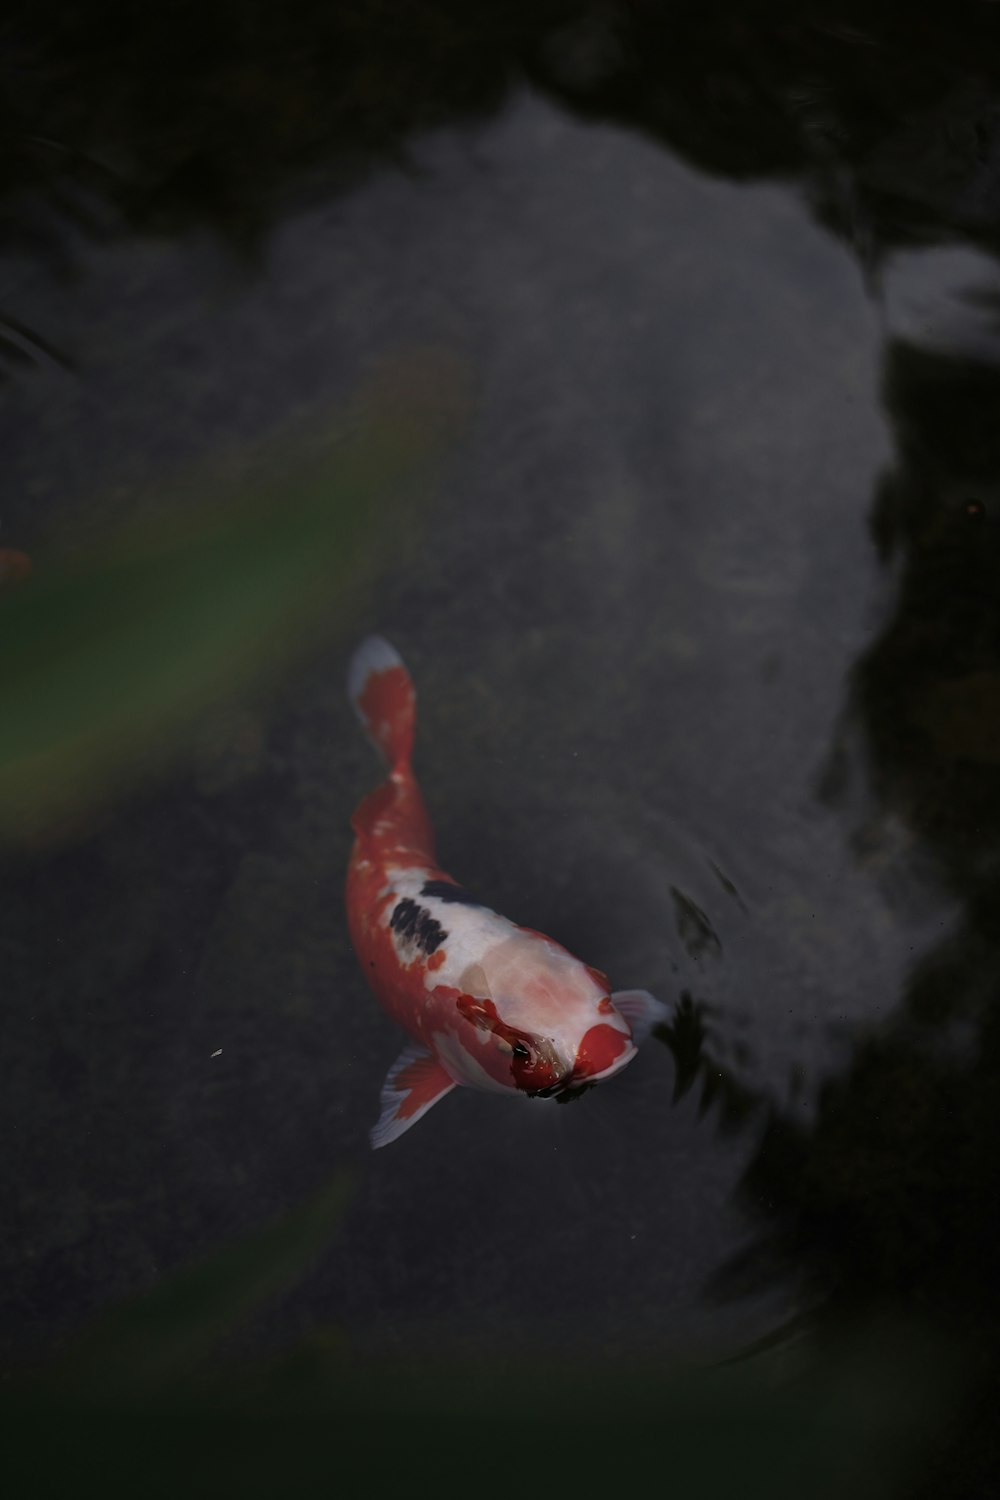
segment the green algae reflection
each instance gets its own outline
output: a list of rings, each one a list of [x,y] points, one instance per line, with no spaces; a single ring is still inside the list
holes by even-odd
[[[287,479],[263,482],[253,493],[221,502],[182,502],[116,531],[88,555],[36,569],[34,577],[0,599],[0,841],[56,836],[110,796],[171,759],[204,712],[273,674],[298,650],[337,623],[349,588],[363,574],[377,539],[404,526],[413,480],[449,430],[456,411],[454,373],[435,363],[430,381],[412,369],[365,402],[323,460],[290,466]]]

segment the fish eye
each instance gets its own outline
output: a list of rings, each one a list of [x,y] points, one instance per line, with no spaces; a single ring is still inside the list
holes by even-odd
[[[515,1058],[525,1061],[530,1060],[531,1054],[529,1047],[522,1042],[518,1041],[513,1043],[512,1051]]]

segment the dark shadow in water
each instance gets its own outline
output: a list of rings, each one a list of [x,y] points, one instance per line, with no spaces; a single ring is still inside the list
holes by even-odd
[[[430,129],[483,122],[495,116],[526,82],[574,114],[635,129],[706,172],[743,180],[773,179],[798,185],[819,221],[850,245],[873,288],[886,252],[900,245],[965,242],[1000,250],[1000,16],[995,5],[960,3],[921,14],[908,5],[770,0],[758,6],[667,0],[484,0],[472,9],[460,0],[423,0],[403,6],[204,0],[148,8],[101,0],[82,7],[67,0],[13,1],[0,22],[0,249],[47,262],[57,276],[75,275],[80,241],[210,229],[222,235],[248,270],[260,262],[268,229],[291,207],[346,191],[388,163],[412,172],[411,141]],[[59,328],[32,329],[10,338],[19,310],[11,306],[0,324],[0,368],[14,375],[42,353],[62,364],[86,351],[59,351]]]
[[[1000,21],[993,6],[960,4],[952,9],[842,0],[810,5],[774,0],[749,8],[724,2],[659,4],[582,6],[533,53],[531,75],[560,99],[595,117],[620,120],[657,139],[704,171],[739,179],[771,177],[797,181],[806,189],[818,218],[853,245],[863,264],[873,271],[886,250],[898,245],[969,239],[994,249],[1000,244],[1000,202],[996,190],[1000,164]]]
[[[460,0],[424,0],[401,7],[203,0],[149,8],[98,0],[84,7],[61,0],[38,4],[15,0],[0,23],[0,248],[47,261],[56,274],[74,275],[80,239],[103,240],[131,233],[179,234],[208,227],[222,235],[248,268],[258,263],[270,225],[293,205],[345,191],[388,163],[413,171],[410,142],[431,128],[486,121],[527,81],[565,109],[637,130],[707,172],[745,180],[770,178],[799,184],[819,221],[850,244],[873,287],[886,251],[898,245],[960,241],[1000,249],[1000,15],[994,5],[961,3],[921,15],[908,5],[768,1],[758,6],[649,0],[486,0],[472,9]],[[14,373],[42,352],[64,364],[58,328],[0,337],[0,367]]]
[[[401,7],[211,0],[139,9],[116,0],[16,2],[5,9],[0,118],[6,148],[0,160],[1,239],[30,248],[57,244],[60,219],[93,234],[124,226],[170,232],[209,223],[248,243],[296,191],[335,191],[385,160],[404,160],[409,137],[436,126],[483,120],[496,113],[525,78],[562,104],[589,116],[634,127],[708,172],[739,178],[797,178],[808,186],[820,217],[872,254],[897,243],[966,237],[1000,245],[1000,19],[991,5],[960,3],[922,15],[907,4],[767,0],[751,10],[733,3],[650,0],[486,0],[472,9],[458,0],[423,0]]]
[[[791,1276],[799,1283],[807,1324],[828,1329],[892,1311],[934,1328],[962,1351],[972,1377],[960,1420],[941,1443],[920,1493],[966,1497],[998,1493],[1000,1464],[995,1415],[1000,1397],[1000,1288],[995,1270],[1000,1198],[1000,701],[1000,435],[1000,369],[899,342],[886,354],[884,394],[897,445],[897,461],[880,486],[872,514],[873,539],[883,557],[901,567],[894,611],[855,670],[842,730],[820,792],[858,824],[856,855],[884,879],[893,880],[892,849],[901,825],[908,871],[918,856],[958,905],[953,930],[914,969],[894,1018],[856,1040],[849,1068],[823,1089],[812,1124],[771,1107],[763,1137],[743,1181],[744,1200],[762,1217],[761,1235],[717,1277],[716,1293],[738,1297]],[[667,1036],[684,1086],[700,1085],[705,1106],[719,1099],[725,1120],[756,1112],[754,1099],[715,1060],[699,1007],[686,997]]]

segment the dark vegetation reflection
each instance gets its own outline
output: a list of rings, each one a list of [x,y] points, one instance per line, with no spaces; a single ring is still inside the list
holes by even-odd
[[[844,719],[821,786],[821,796],[847,814],[857,858],[891,881],[921,862],[957,904],[957,916],[946,938],[915,967],[891,1021],[856,1038],[849,1067],[822,1091],[815,1120],[806,1126],[774,1109],[742,1186],[748,1204],[763,1210],[759,1240],[717,1277],[717,1293],[736,1295],[791,1274],[801,1281],[803,1327],[834,1327],[893,1310],[936,1327],[961,1354],[968,1379],[957,1430],[941,1438],[935,1463],[917,1492],[961,1496],[993,1493],[1000,1477],[995,1415],[1000,1389],[1000,1300],[994,1266],[1000,1196],[1000,934],[996,923],[1000,890],[1000,489],[1000,369],[896,342],[886,352],[884,395],[897,446],[897,462],[882,482],[872,510],[872,538],[884,560],[900,567],[895,608],[877,639],[856,666]],[[683,1081],[722,1099],[723,1120],[738,1121],[754,1111],[754,1101],[712,1058],[696,1008],[687,1001]]]
[[[638,128],[705,171],[740,178],[799,178],[823,220],[876,261],[892,245],[966,236],[994,249],[1000,241],[1000,131],[995,88],[1000,42],[994,6],[959,3],[948,8],[766,0],[750,9],[729,3],[649,0],[538,0],[533,5],[482,0],[473,17],[460,0],[417,0],[406,6],[207,1],[139,11],[120,0],[95,0],[84,8],[65,0],[13,1],[0,24],[4,58],[0,174],[3,240],[31,251],[64,255],[63,223],[98,236],[131,229],[174,231],[210,224],[249,244],[289,202],[289,196],[352,184],[375,165],[403,161],[412,135],[435,126],[488,119],[528,80],[567,107]]]
[[[73,237],[217,228],[252,259],[271,221],[290,203],[350,186],[383,161],[403,162],[415,131],[493,116],[525,79],[578,113],[634,127],[709,173],[797,182],[819,222],[851,245],[874,296],[887,255],[898,247],[958,242],[1000,252],[1000,8],[984,4],[917,9],[910,5],[654,3],[485,3],[421,0],[411,6],[185,3],[150,11],[121,3],[12,4],[2,20],[0,232],[7,247],[47,258],[71,275]],[[736,1294],[793,1274],[802,1286],[802,1327],[832,1330],[890,1316],[925,1326],[960,1354],[966,1387],[958,1419],[937,1435],[934,1462],[914,1492],[973,1497],[1000,1489],[995,1414],[1000,1393],[1000,1300],[995,1265],[1000,1189],[1000,646],[1000,366],[899,340],[885,349],[884,399],[896,455],[872,502],[872,533],[895,604],[857,668],[819,795],[841,813],[858,858],[891,880],[898,865],[922,866],[953,898],[958,914],[948,937],[916,967],[891,1021],[855,1039],[850,1064],[823,1092],[813,1121],[804,1125],[750,1092],[712,1057],[705,997],[685,995],[665,1036],[677,1060],[677,1094],[696,1087],[731,1129],[765,1120],[743,1189],[760,1216],[759,1240],[720,1276],[717,1291]],[[60,351],[58,329],[32,330],[0,308],[0,356],[12,374],[30,360],[85,361],[85,351]]]

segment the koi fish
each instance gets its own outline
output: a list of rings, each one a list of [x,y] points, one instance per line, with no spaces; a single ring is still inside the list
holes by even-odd
[[[356,651],[349,670],[348,691],[362,724],[388,768],[388,778],[361,801],[351,820],[355,838],[347,875],[346,904],[351,939],[365,976],[380,1003],[413,1039],[389,1070],[381,1094],[381,1115],[370,1136],[376,1149],[398,1138],[458,1085],[530,1097],[568,1097],[618,1074],[635,1057],[637,1045],[667,1013],[666,1007],[645,991],[609,992],[608,976],[579,960],[553,939],[513,923],[474,898],[436,863],[431,825],[411,765],[415,728],[415,689],[395,648],[379,637],[369,637]]]

